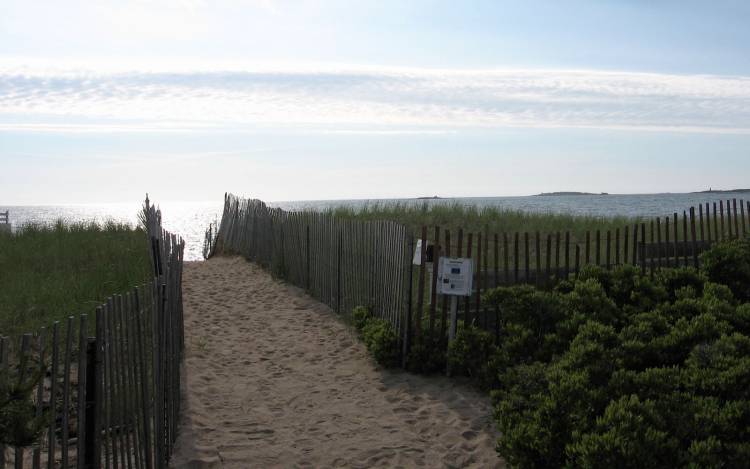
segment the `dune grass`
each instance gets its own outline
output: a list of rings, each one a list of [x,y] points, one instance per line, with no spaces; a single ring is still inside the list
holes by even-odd
[[[405,224],[415,235],[422,226],[432,227],[437,226],[454,232],[460,227],[466,232],[478,232],[501,233],[527,232],[532,233],[538,231],[543,234],[569,231],[574,239],[583,239],[587,230],[593,232],[598,229],[603,231],[619,229],[642,220],[637,218],[619,217],[601,217],[551,213],[537,213],[493,207],[482,207],[458,204],[406,204],[402,203],[386,204],[368,204],[362,208],[342,207],[330,208],[329,213],[348,219],[371,220],[390,220]]]
[[[96,223],[67,223],[59,221],[51,225],[27,224],[14,234],[0,234],[0,335],[14,337],[26,332],[34,332],[42,326],[49,326],[54,321],[82,313],[91,313],[107,296],[125,291],[148,280],[150,276],[150,264],[147,237],[142,229],[114,222]]]

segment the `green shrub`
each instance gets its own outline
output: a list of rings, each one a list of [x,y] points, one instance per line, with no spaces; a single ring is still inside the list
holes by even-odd
[[[380,364],[387,367],[394,367],[399,365],[400,351],[400,341],[397,333],[389,321],[379,318],[373,317],[369,309],[363,306],[357,306],[351,311],[350,318],[351,323],[364,343],[366,347],[375,360]]]
[[[47,423],[46,413],[36,416],[36,406],[32,399],[33,392],[44,375],[44,370],[34,366],[39,371],[28,373],[23,381],[17,378],[12,378],[9,371],[5,369],[0,370],[0,444],[15,447],[27,447],[37,441]]]
[[[649,400],[641,401],[637,395],[629,395],[613,401],[608,405],[601,417],[597,417],[595,425],[592,431],[582,434],[578,440],[567,447],[569,462],[576,467],[587,468],[609,467],[630,468],[673,467],[677,461],[671,458],[679,444],[669,431],[664,431],[665,425],[661,418],[661,412],[656,402]]]
[[[410,346],[406,365],[408,370],[417,373],[424,374],[441,373],[445,371],[446,367],[446,356],[447,338],[435,337],[431,338],[424,336],[414,341]]]
[[[438,322],[435,323],[433,332],[430,335],[430,318],[429,314],[430,310],[429,305],[426,305],[423,312],[420,325],[422,333],[413,339],[406,360],[406,366],[408,370],[416,373],[425,374],[441,373],[445,372],[447,360],[448,333],[447,329],[444,334]],[[457,322],[457,331],[464,327],[464,321],[460,319]]]
[[[485,293],[489,304],[500,308],[501,336],[491,359],[479,362],[472,356],[484,353],[480,339],[469,330],[449,353],[449,359],[469,368],[473,374],[496,375],[492,393],[495,419],[501,435],[497,449],[512,467],[746,467],[750,456],[750,304],[747,296],[750,278],[743,280],[749,252],[746,241],[721,244],[704,255],[706,266],[699,271],[691,268],[665,269],[653,277],[641,275],[636,268],[620,268],[609,271],[594,267],[583,268],[580,278],[550,292],[540,292],[528,287],[501,288]]]
[[[735,297],[743,302],[750,301],[750,239],[738,239],[720,243],[701,255],[701,270],[710,281],[727,286],[733,293]]]
[[[455,339],[448,345],[447,364],[448,368],[452,374],[471,377],[482,389],[489,389],[497,384],[497,365],[495,356],[497,352],[497,348],[494,343],[494,337],[487,332],[472,325],[458,330]]]
[[[368,319],[370,319],[371,315],[370,311],[366,307],[362,306],[357,306],[352,310],[351,315],[351,320],[352,324],[357,332],[361,334],[365,326]]]
[[[732,291],[728,286],[711,282],[707,282],[705,286],[703,294],[703,298],[710,300],[717,300],[723,302],[732,303],[736,302],[734,295]]]
[[[368,350],[379,364],[388,367],[393,367],[399,365],[399,341],[398,336],[392,325],[388,321],[383,319],[370,317],[365,323],[362,329],[362,338]]]
[[[668,294],[670,301],[674,301],[679,296],[684,296],[679,293],[685,289],[691,289],[694,297],[699,297],[703,295],[703,289],[707,279],[702,273],[691,267],[679,267],[681,268],[667,269],[660,270],[657,275],[657,282],[663,286]]]
[[[488,291],[484,299],[490,307],[497,307],[500,312],[500,327],[501,335],[498,343],[501,348],[499,365],[503,368],[534,360],[549,360],[553,355],[562,351],[558,338],[558,329],[563,322],[570,329],[575,329],[570,338],[577,332],[577,323],[570,325],[570,302],[565,301],[565,296],[557,292],[539,291],[528,285],[503,287]]]

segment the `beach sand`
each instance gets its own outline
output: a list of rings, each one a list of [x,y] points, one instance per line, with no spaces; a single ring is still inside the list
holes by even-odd
[[[272,278],[268,273],[238,257],[218,257],[206,262],[185,263],[184,294],[186,341],[183,406],[180,432],[171,465],[176,468],[249,467],[504,467],[493,447],[497,436],[493,429],[489,397],[465,385],[441,376],[426,377],[379,368],[349,328],[328,308],[300,290]]]

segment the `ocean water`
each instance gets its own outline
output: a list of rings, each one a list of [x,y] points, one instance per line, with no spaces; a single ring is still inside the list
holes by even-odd
[[[688,209],[701,203],[712,203],[721,200],[750,200],[750,194],[733,193],[729,194],[702,194],[587,195],[500,197],[477,198],[411,199],[329,200],[273,202],[268,204],[288,210],[320,210],[339,206],[362,207],[368,204],[402,203],[407,204],[458,204],[482,207],[495,207],[541,213],[563,213],[606,217],[619,216],[651,217],[668,215]],[[105,204],[26,206],[0,206],[0,213],[9,210],[11,222],[15,228],[29,222],[51,223],[58,219],[69,221],[93,221],[102,222],[108,220],[136,224],[141,202],[129,204]],[[163,224],[166,229],[180,235],[186,240],[186,260],[201,260],[204,234],[209,224],[220,219],[223,207],[223,200],[212,202],[176,202],[159,204],[163,214]]]

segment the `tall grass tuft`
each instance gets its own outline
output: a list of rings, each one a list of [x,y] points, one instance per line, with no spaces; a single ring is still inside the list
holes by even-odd
[[[430,227],[437,225],[452,230],[462,228],[466,231],[498,233],[529,232],[552,233],[570,231],[573,238],[582,239],[586,231],[621,229],[625,226],[641,221],[641,219],[624,217],[603,217],[550,213],[537,213],[494,207],[480,207],[455,203],[449,204],[372,203],[359,208],[339,206],[327,212],[347,219],[372,220],[390,220],[404,224],[416,234],[422,225]]]
[[[52,224],[26,224],[13,234],[0,234],[0,335],[16,336],[22,333],[35,331],[40,327],[74,314],[90,313],[109,295],[124,292],[149,279],[149,253],[146,233],[142,229],[111,221],[103,223],[68,223],[60,220]]]

